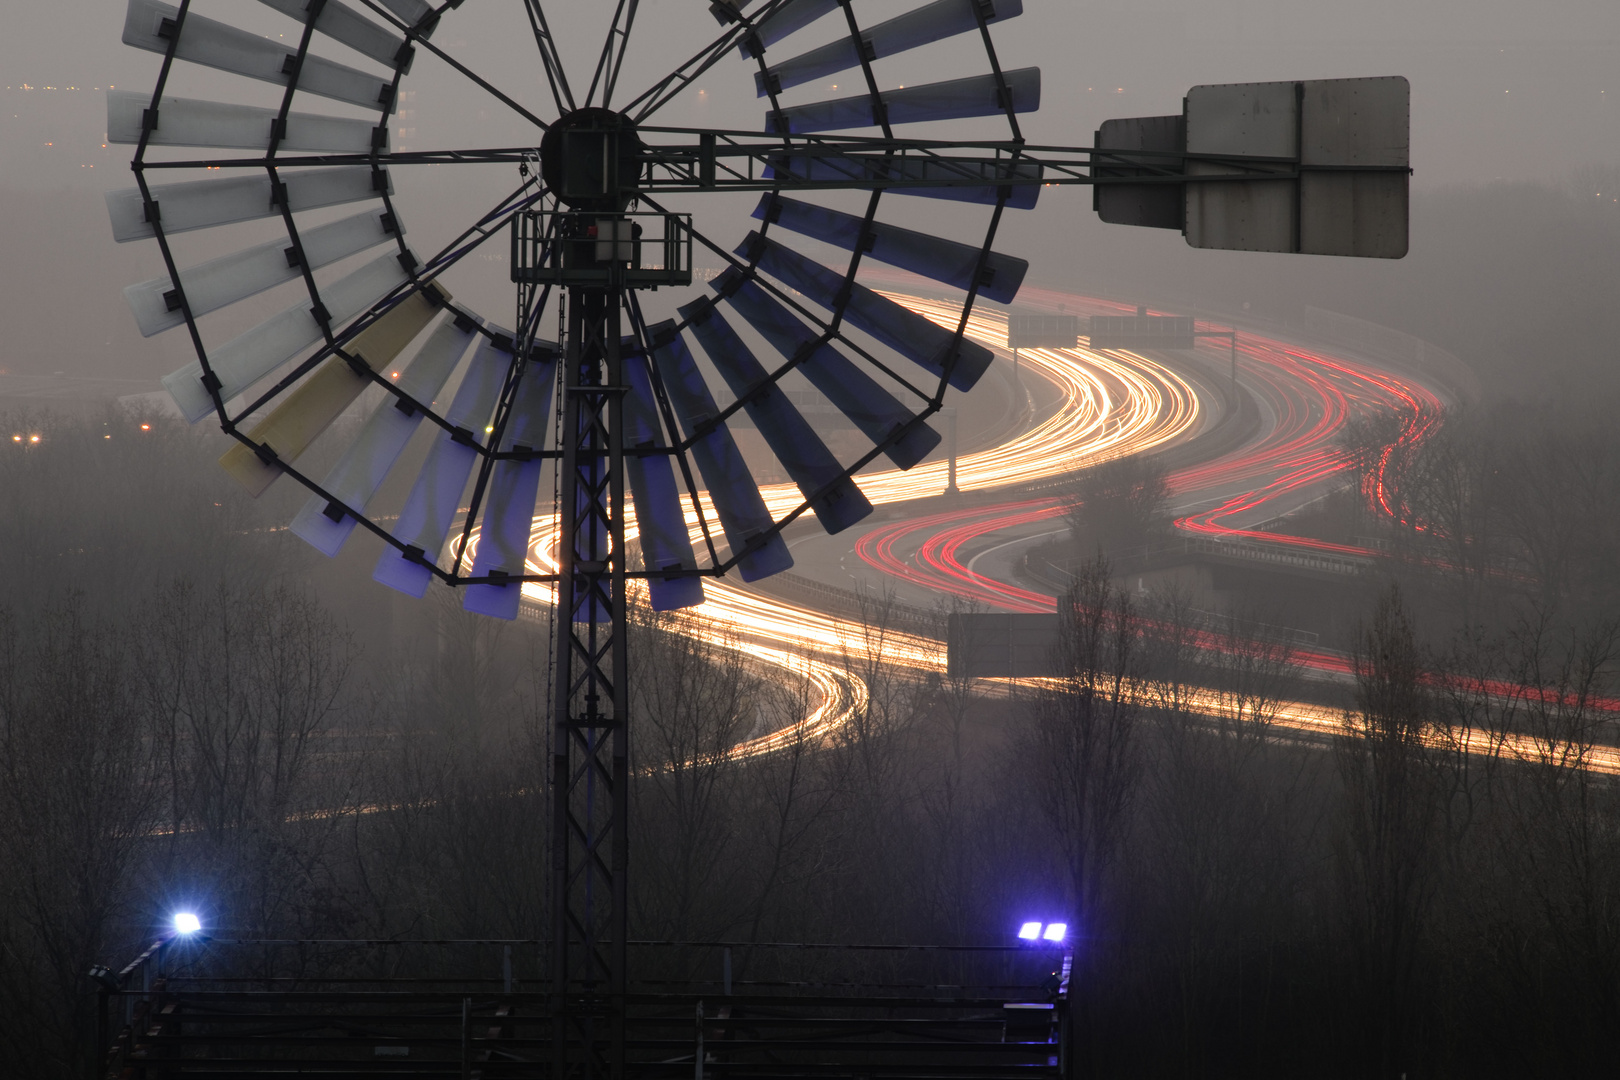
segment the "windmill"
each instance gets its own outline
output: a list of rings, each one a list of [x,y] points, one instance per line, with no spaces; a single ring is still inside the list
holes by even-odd
[[[1093,147],[1038,146],[1019,120],[1041,105],[1040,70],[1002,66],[992,30],[1023,13],[1022,0],[937,0],[871,24],[850,0],[717,0],[715,38],[627,102],[617,95],[639,4],[619,0],[585,94],[575,92],[541,0],[522,1],[554,112],[542,117],[432,40],[460,0],[260,0],[290,21],[276,39],[209,17],[204,1],[129,0],[123,41],[163,57],[151,93],[109,93],[108,139],[133,145],[136,187],[107,196],[116,239],[156,241],[166,273],[125,290],[144,335],[185,327],[197,359],[163,380],[188,421],[214,416],[235,443],[220,462],[255,497],[279,481],[308,489],[291,531],[330,556],[361,529],[382,541],[375,579],[418,597],[436,580],[461,589],[468,610],[512,619],[528,582],[556,588],[552,953],[554,1001],[575,1039],[558,1041],[558,1071],[620,1072],[625,981],[628,746],[624,608],[633,581],[661,611],[700,604],[705,576],[769,577],[793,564],[782,531],[806,513],[835,534],[872,512],[853,475],[880,458],[909,469],[941,442],[929,423],[950,390],[970,391],[994,357],[965,333],[977,299],[1011,303],[1029,265],[992,247],[1005,211],[1034,209],[1044,185],[1094,184],[1104,221],[1181,229],[1195,246],[1398,258],[1406,249],[1407,85],[1399,78],[1193,88],[1178,115],[1109,122]],[[516,121],[508,147],[391,150],[390,121],[413,63],[425,52],[461,74]],[[412,250],[393,193],[414,166],[510,165],[521,183],[426,258]],[[655,126],[655,113],[722,62],[747,64],[764,111],[759,131]],[[962,291],[960,322],[942,327],[862,284],[858,271],[873,259]],[[509,324],[457,300],[450,287],[459,264],[489,245],[509,244],[515,307]],[[889,86],[884,61],[954,39],[978,43],[981,71],[924,85]],[[784,378],[804,379],[865,434],[869,449],[840,460],[806,421],[783,388]],[[729,424],[745,412],[801,496],[791,509],[767,506]],[[716,239],[674,204],[713,192],[760,193],[741,243]],[[299,296],[290,306],[221,343],[198,320],[282,285]],[[229,254],[182,266],[179,236],[255,220],[269,238]],[[890,224],[891,198],[944,200],[973,233],[954,239]],[[697,246],[726,268],[668,319],[648,321],[640,292],[691,286]],[[310,447],[369,390],[378,401],[330,469],[304,467]],[[557,477],[555,570],[530,557],[544,462]],[[959,141],[906,137],[909,124],[977,119],[1006,124],[1002,137]],[[169,93],[172,76],[204,67],[226,72],[241,103]],[[431,443],[402,505],[383,505],[378,493],[422,429]],[[851,72],[861,92],[823,99],[816,86]],[[543,338],[542,319],[560,296],[566,320],[557,342]],[[843,253],[832,267],[797,250],[804,239]],[[641,562],[630,563],[627,490]],[[795,46],[816,31],[827,43]]]

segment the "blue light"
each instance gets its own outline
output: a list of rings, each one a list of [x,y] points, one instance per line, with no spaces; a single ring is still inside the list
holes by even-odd
[[[197,915],[187,912],[176,913],[173,919],[173,925],[176,932],[181,935],[186,936],[196,933],[201,929],[201,922]]]
[[[1066,938],[1067,927],[1065,923],[1052,923],[1047,925],[1042,936],[1046,940],[1052,942],[1061,942]]]
[[[1030,941],[1038,940],[1041,934],[1043,924],[1039,922],[1025,922],[1020,928],[1018,932],[1018,937],[1023,940]]]

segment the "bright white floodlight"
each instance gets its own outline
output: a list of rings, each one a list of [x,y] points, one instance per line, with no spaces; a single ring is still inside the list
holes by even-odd
[[[198,932],[201,928],[201,922],[197,915],[187,912],[176,913],[173,919],[173,927],[178,934],[188,936]]]
[[[1018,937],[1023,940],[1030,941],[1034,941],[1038,940],[1041,934],[1043,924],[1039,922],[1025,922],[1020,928],[1018,932]]]
[[[1062,923],[1052,923],[1047,925],[1042,936],[1046,941],[1055,942],[1062,942],[1066,936],[1067,928],[1066,924]]]

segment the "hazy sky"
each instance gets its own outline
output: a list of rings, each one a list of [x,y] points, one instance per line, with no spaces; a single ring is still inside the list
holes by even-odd
[[[1034,141],[1086,143],[1105,118],[1176,112],[1188,86],[1210,82],[1400,74],[1412,80],[1414,190],[1491,179],[1563,181],[1578,165],[1620,162],[1620,4],[1613,0],[1553,0],[1536,4],[1495,0],[1025,0],[1025,13],[995,30],[1003,66],[1042,68],[1043,106],[1024,126]],[[162,373],[186,356],[181,333],[142,342],[118,294],[119,286],[157,273],[154,244],[113,245],[99,192],[129,186],[129,147],[104,145],[106,87],[150,91],[160,58],[120,44],[125,5],[119,0],[12,0],[0,44],[0,231],[10,268],[36,267],[33,279],[0,292],[0,316],[9,328],[0,363],[16,370],[101,368],[101,349],[118,351],[124,369],[143,379]],[[414,149],[523,144],[535,136],[516,115],[425,54],[407,81],[410,135],[394,142]],[[553,114],[519,0],[468,0],[445,21],[434,41],[544,116]],[[717,34],[706,0],[644,0],[622,89],[637,92]],[[398,179],[408,219],[427,248],[437,226],[463,225],[515,176],[441,172]],[[759,128],[764,109],[753,93],[750,65],[731,58],[659,116],[664,123]],[[546,5],[576,85],[588,83],[611,0],[570,0]],[[1051,192],[1006,234],[1049,250],[1042,238],[1096,235],[1087,191]],[[885,65],[881,77],[903,84],[982,71],[983,55],[970,39],[931,47]],[[255,0],[196,0],[193,11],[274,36],[296,37],[296,24]],[[274,87],[190,68],[176,76],[174,92],[273,105]],[[752,199],[707,205],[702,218],[731,239]],[[864,0],[855,9],[866,24],[921,6],[925,0]],[[912,199],[911,221],[952,221],[947,204]],[[832,32],[815,26],[773,49],[788,57]],[[943,129],[964,134],[994,131],[975,121]],[[1144,234],[1143,244],[1156,249],[1180,240]],[[502,268],[493,259],[487,276],[493,288]],[[327,44],[334,59],[353,59]]]
[[[1104,118],[1172,111],[1188,86],[1202,82],[1400,73],[1413,82],[1413,142],[1419,185],[1486,177],[1531,178],[1620,152],[1620,67],[1620,4],[1605,0],[1206,0],[1026,0],[1025,13],[996,31],[1005,64],[1043,68],[1045,100],[1030,135],[1047,141],[1086,136]],[[35,186],[77,181],[63,173],[94,162],[98,172],[128,156],[122,151],[94,161],[87,151],[100,148],[99,102],[61,100],[112,84],[149,88],[159,63],[155,55],[124,47],[119,40],[125,5],[117,0],[17,0],[8,6],[5,35],[0,36],[0,83],[6,96],[0,136],[0,184]],[[441,41],[459,58],[528,102],[540,100],[538,75],[519,0],[468,0],[445,24]],[[643,0],[633,64],[623,83],[638,88],[701,45],[716,29],[705,0]],[[571,0],[546,5],[576,82],[587,81],[610,0]],[[268,31],[291,23],[254,0],[197,0],[194,10]],[[736,108],[715,109],[739,121],[759,119],[741,62],[707,81]],[[922,5],[923,0],[865,0],[856,10],[869,22]],[[478,93],[436,84],[434,105],[479,108]],[[412,82],[436,83],[434,65],[425,58]]]

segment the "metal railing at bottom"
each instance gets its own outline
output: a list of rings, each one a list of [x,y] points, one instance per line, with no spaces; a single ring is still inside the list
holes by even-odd
[[[254,965],[207,963],[208,971],[146,975],[164,966],[161,946],[101,985],[106,1076],[148,1080],[163,1078],[408,1076],[419,1078],[551,1078],[555,1032],[569,1031],[571,1058],[609,1060],[613,1013],[622,1011],[627,1077],[743,1080],[750,1077],[994,1078],[1071,1076],[1068,993],[1072,954],[1053,951],[889,947],[878,957],[858,947],[711,943],[724,957],[724,979],[657,979],[668,991],[630,993],[620,1003],[584,988],[563,998],[522,987],[511,966],[512,947],[535,942],[476,942],[480,946],[506,946],[500,976],[279,975],[247,972]],[[757,979],[732,979],[732,949],[778,953]],[[804,964],[811,978],[782,978],[798,967],[789,950],[848,950]],[[348,944],[396,947],[413,943],[272,943],[279,946]],[[114,1036],[111,1021],[120,1015],[128,1020]]]

